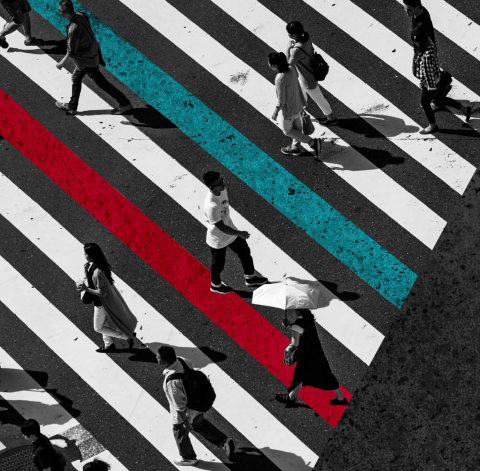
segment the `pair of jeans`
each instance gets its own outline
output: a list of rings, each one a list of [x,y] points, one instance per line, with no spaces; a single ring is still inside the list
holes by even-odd
[[[299,113],[290,118],[286,119],[283,116],[283,111],[282,114],[281,125],[285,135],[293,139],[292,143],[292,147],[299,148],[299,141],[307,144],[311,141],[312,137],[303,134],[302,129],[302,124],[301,113]]]
[[[95,331],[102,334],[105,347],[109,346],[114,342],[112,337],[127,340],[128,338],[126,335],[112,328],[106,327],[104,325],[107,315],[105,308],[102,306],[95,306],[94,309],[94,323],[93,321]]]
[[[109,82],[101,72],[98,66],[96,67],[81,69],[76,67],[72,75],[72,95],[69,104],[70,108],[77,109],[81,91],[83,78],[87,75],[93,80],[96,85],[118,102],[119,107],[128,105],[130,102],[126,96],[122,92]]]
[[[254,275],[254,265],[250,249],[246,241],[237,235],[237,238],[227,246],[219,249],[211,247],[211,283],[217,286],[221,285],[221,272],[224,270],[226,255],[227,248],[230,248],[239,258],[243,268],[245,275]]]
[[[431,107],[431,102],[436,99],[437,96],[442,97],[438,104],[440,105],[452,107],[458,110],[461,110],[463,104],[453,99],[448,97],[442,98],[446,88],[449,84],[443,77],[440,80],[437,84],[437,90],[430,90],[430,91],[425,88],[422,89],[421,101],[421,105],[427,117],[429,124],[434,124],[436,121],[434,112]]]
[[[315,89],[309,89],[303,88],[304,94],[307,93],[316,103],[324,114],[326,116],[331,115],[332,111],[331,107],[327,101],[324,97],[319,84]]]
[[[191,425],[194,431],[198,433],[211,443],[219,447],[222,447],[227,439],[226,435],[218,429],[206,419],[204,418],[203,413],[199,413],[193,420]],[[192,460],[197,458],[189,437],[189,433],[182,424],[173,424],[173,434],[178,447],[179,453],[182,458]]]

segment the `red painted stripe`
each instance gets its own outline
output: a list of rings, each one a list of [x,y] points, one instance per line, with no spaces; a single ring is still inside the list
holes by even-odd
[[[0,134],[53,181],[170,284],[285,385],[290,385],[294,368],[287,368],[283,362],[283,350],[289,342],[287,338],[268,322],[247,303],[234,293],[224,296],[210,292],[210,271],[204,266],[86,164],[0,89]],[[334,397],[333,393],[307,387],[302,389],[299,397],[333,427],[337,425],[345,409],[341,406],[331,407],[328,401]],[[352,395],[342,387],[343,394],[349,401]]]

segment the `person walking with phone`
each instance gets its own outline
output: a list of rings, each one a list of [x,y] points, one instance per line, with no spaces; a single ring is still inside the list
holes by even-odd
[[[61,17],[66,19],[70,22],[66,28],[67,32],[67,54],[56,66],[60,71],[66,62],[70,57],[76,65],[75,69],[72,75],[72,96],[68,103],[57,102],[55,103],[58,108],[67,112],[67,114],[76,114],[78,106],[82,85],[83,78],[87,75],[95,82],[98,87],[118,102],[118,107],[113,109],[111,113],[116,115],[125,113],[133,108],[133,106],[124,94],[106,79],[99,69],[100,61],[100,49],[87,15],[82,12],[75,12],[73,4],[70,0],[62,0],[59,4],[58,11]]]
[[[240,259],[244,272],[245,283],[246,287],[256,287],[267,283],[268,279],[255,274],[254,264],[249,246],[246,241],[251,235],[246,231],[239,231],[231,220],[229,212],[229,202],[224,177],[215,171],[209,171],[203,174],[204,183],[209,189],[204,202],[204,212],[208,226],[206,241],[211,251],[211,282],[210,291],[215,293],[224,294],[232,293],[233,289],[222,282],[220,277],[225,265],[227,248],[231,249]]]
[[[194,368],[189,360],[177,356],[174,348],[167,345],[161,345],[156,355],[157,361],[164,377],[163,388],[169,404],[169,408],[172,419],[174,437],[179,451],[179,457],[173,461],[179,466],[194,466],[199,463],[189,437],[189,432],[196,431],[212,444],[224,449],[228,459],[231,459],[235,449],[234,442],[204,417],[203,413],[189,408],[187,402],[186,388],[182,377],[185,372],[185,367]]]
[[[86,279],[80,282],[76,288],[80,291],[84,291],[92,296],[94,305],[94,330],[103,335],[104,346],[96,350],[98,353],[107,353],[117,350],[112,338],[117,338],[127,340],[129,349],[133,349],[137,319],[128,307],[120,293],[115,287],[111,272],[111,268],[101,248],[96,243],[88,243],[84,245],[84,252],[87,263],[85,267]],[[108,327],[104,325],[108,317],[115,328]]]
[[[31,24],[30,15],[31,7],[28,0],[0,0],[0,3],[9,15],[11,19],[6,23],[0,32],[0,47],[7,49],[9,45],[5,38],[7,35],[11,34],[19,29],[23,29],[23,33],[25,37],[24,44],[26,46],[31,46],[43,44],[43,41],[32,36],[31,31]]]
[[[334,115],[330,105],[324,97],[320,87],[314,76],[313,69],[313,62],[314,48],[308,32],[304,31],[303,25],[297,21],[291,21],[286,27],[288,35],[290,39],[287,44],[286,57],[289,65],[296,68],[299,74],[299,80],[304,94],[308,94],[316,103],[324,114],[326,118],[319,120],[319,124],[325,126],[333,126],[338,124],[338,120]]]
[[[421,131],[420,129],[420,134],[428,134],[437,132],[439,129],[432,106],[432,102],[437,96],[441,96],[441,103],[459,110],[465,114],[467,123],[471,115],[472,106],[465,106],[453,99],[446,96],[445,90],[448,85],[446,81],[446,74],[441,72],[435,46],[424,26],[420,23],[411,33],[411,37],[416,49],[413,60],[413,72],[416,78],[420,79],[421,97],[421,105],[426,115],[429,125]]]
[[[298,348],[297,359],[292,381],[287,393],[280,393],[276,394],[275,399],[279,402],[290,405],[296,402],[296,398],[302,387],[308,386],[323,390],[332,390],[336,393],[336,398],[331,400],[330,404],[334,406],[344,406],[348,405],[348,401],[343,397],[338,381],[331,370],[322,348],[316,328],[314,316],[309,309],[293,309],[296,316],[294,322],[290,324],[292,339],[291,344],[286,348],[291,349]]]
[[[294,67],[289,66],[285,55],[281,52],[269,53],[268,60],[268,64],[271,69],[277,72],[275,79],[275,86],[277,97],[277,105],[271,117],[275,122],[281,113],[280,124],[285,135],[292,138],[292,145],[281,148],[281,152],[287,155],[300,155],[302,151],[300,143],[308,144],[314,151],[315,159],[318,160],[320,156],[322,144],[320,138],[312,138],[302,132],[302,120],[301,115],[306,105],[306,99],[301,89],[298,79],[298,73]]]

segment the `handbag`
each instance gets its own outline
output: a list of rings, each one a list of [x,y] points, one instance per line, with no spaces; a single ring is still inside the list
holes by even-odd
[[[94,295],[86,291],[82,291],[80,295],[80,297],[82,301],[83,304],[91,304],[94,300]]]
[[[298,359],[299,352],[298,350],[298,346],[293,346],[289,344],[286,348],[284,352],[284,362],[287,367],[289,367],[296,363]]]
[[[313,133],[315,129],[312,121],[310,117],[304,109],[301,114],[302,124],[302,130],[303,134],[308,135],[314,134]]]

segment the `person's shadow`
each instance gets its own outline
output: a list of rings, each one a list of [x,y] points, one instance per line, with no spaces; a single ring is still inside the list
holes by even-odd
[[[278,469],[276,465],[266,457],[269,456],[275,456],[278,460],[279,464],[288,462],[290,464],[289,469],[297,471],[304,471],[311,470],[315,463],[305,463],[303,458],[290,452],[282,450],[274,450],[267,447],[258,449],[248,446],[238,447],[232,458],[232,462],[227,465],[232,470],[236,470],[240,471],[245,469],[252,470],[273,471]]]
[[[388,138],[396,137],[402,134],[407,134],[419,132],[420,127],[405,124],[404,120],[402,119],[386,115],[362,113],[358,115],[363,119],[373,128],[382,135]],[[367,134],[366,137],[370,137]]]
[[[128,113],[132,118],[132,121],[128,120],[120,122],[125,125],[137,127],[151,128],[156,129],[162,129],[177,128],[177,126],[160,113],[154,108],[146,103],[145,107],[135,108]]]

